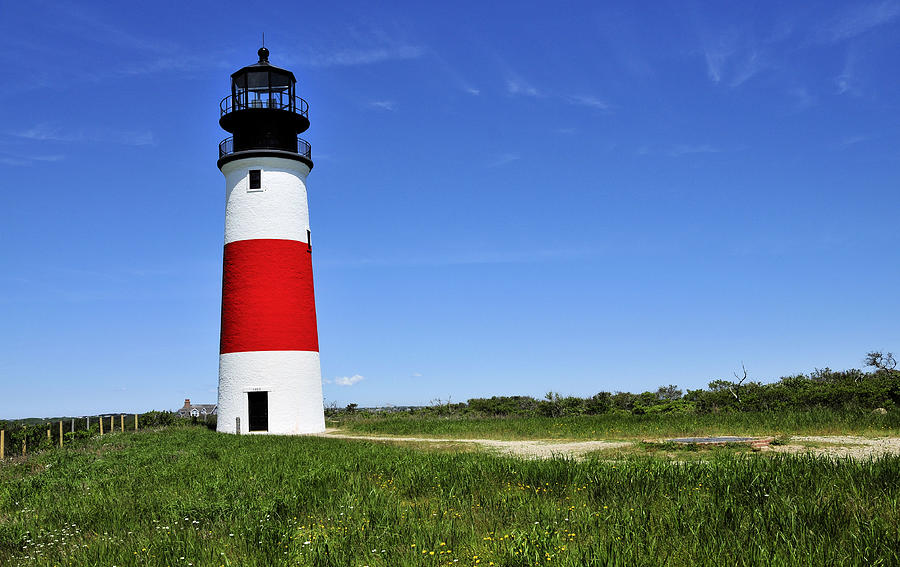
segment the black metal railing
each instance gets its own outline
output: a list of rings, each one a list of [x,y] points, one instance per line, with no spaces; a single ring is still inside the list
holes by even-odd
[[[220,115],[223,116],[232,112],[249,109],[275,109],[288,111],[308,118],[308,102],[297,96],[292,96],[285,92],[275,91],[252,91],[246,90],[233,95],[226,96],[220,103]]]
[[[234,137],[227,137],[219,143],[219,158],[229,155],[234,153]],[[307,140],[297,137],[296,153],[307,158],[311,159],[311,146]],[[254,145],[249,151],[260,149],[271,149],[285,151],[292,151],[282,147]]]

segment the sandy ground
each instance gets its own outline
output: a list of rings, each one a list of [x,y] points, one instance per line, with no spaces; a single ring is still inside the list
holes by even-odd
[[[872,438],[853,436],[791,436],[789,445],[773,446],[769,449],[774,452],[795,453],[807,452],[822,455],[828,455],[836,457],[850,457],[859,458],[876,457],[883,454],[900,455],[900,438],[894,437]]]
[[[526,440],[458,439],[413,437],[399,437],[347,434],[337,429],[329,429],[321,436],[334,438],[403,443],[471,443],[496,452],[522,458],[542,459],[559,456],[579,458],[590,452],[605,449],[621,448],[633,446],[633,442],[600,440],[584,441]],[[866,458],[885,454],[900,455],[900,437],[871,438],[852,436],[791,436],[789,444],[769,447],[768,451],[794,454],[807,452],[813,454],[840,457]]]
[[[525,458],[551,458],[555,456],[573,457],[577,458],[596,450],[630,446],[631,442],[607,441],[599,440],[591,441],[569,442],[530,440],[455,439],[439,438],[374,436],[345,434],[339,430],[327,430],[322,436],[326,437],[375,441],[426,443],[472,443],[484,448],[493,450],[499,453]]]

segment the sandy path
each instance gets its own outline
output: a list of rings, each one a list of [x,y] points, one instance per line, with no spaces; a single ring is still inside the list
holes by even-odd
[[[883,454],[900,455],[900,438],[893,437],[877,438],[870,438],[855,436],[791,436],[789,444],[780,446],[771,446],[771,450],[775,452],[794,453],[808,452],[814,454],[838,457],[848,457],[861,458],[876,457]],[[810,443],[817,446],[807,446],[802,443]]]
[[[414,437],[401,437],[347,434],[338,429],[330,429],[319,436],[335,438],[387,442],[434,443],[470,443],[504,454],[522,458],[541,459],[551,458],[557,456],[580,458],[592,451],[633,446],[634,442],[598,440],[582,441],[530,440],[461,439]],[[807,452],[820,455],[861,458],[876,457],[883,454],[900,455],[900,437],[871,438],[852,436],[791,436],[789,444],[769,447],[769,451],[794,454]],[[804,445],[806,442],[815,446]]]
[[[630,446],[631,442],[607,441],[600,440],[571,442],[562,442],[551,440],[513,440],[467,439],[430,438],[414,437],[394,437],[344,434],[339,430],[328,430],[320,436],[336,438],[375,441],[398,442],[451,443],[471,443],[505,454],[525,458],[543,459],[558,456],[573,457],[577,458],[596,450]]]

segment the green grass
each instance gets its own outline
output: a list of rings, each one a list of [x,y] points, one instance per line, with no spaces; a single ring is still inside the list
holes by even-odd
[[[367,414],[333,419],[328,423],[329,427],[339,427],[347,432],[403,436],[412,435],[456,438],[529,439],[635,439],[669,437],[740,434],[745,435],[827,435],[850,434],[872,436],[900,436],[900,410],[881,415],[866,411],[852,412],[839,412],[831,410],[797,412],[736,412],[716,414],[605,414],[555,418],[543,417],[480,418],[468,416],[441,417],[416,414]]]
[[[900,457],[856,461],[798,456],[766,456],[720,453],[712,461],[672,463],[660,459],[524,461],[476,452],[454,454],[388,444],[333,439],[218,435],[200,428],[175,429],[107,435],[74,448],[50,451],[0,465],[0,565],[233,565],[250,566],[295,565],[337,566],[472,565],[750,565],[899,564],[900,556]]]
[[[645,442],[634,442],[626,446],[606,448],[590,452],[586,457],[607,460],[618,460],[651,456],[655,459],[674,461],[706,461],[752,454],[753,450],[750,446],[741,444],[716,445]]]

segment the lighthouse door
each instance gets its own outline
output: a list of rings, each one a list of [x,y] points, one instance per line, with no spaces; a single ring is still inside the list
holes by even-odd
[[[267,392],[263,391],[248,392],[248,426],[249,431],[268,431],[268,405]]]

